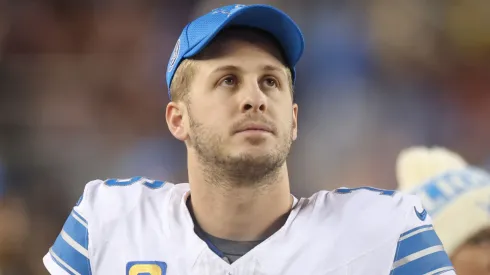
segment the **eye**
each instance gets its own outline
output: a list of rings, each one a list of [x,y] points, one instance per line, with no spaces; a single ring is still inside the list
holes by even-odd
[[[274,78],[272,77],[268,77],[263,80],[263,85],[264,83],[265,87],[272,88],[276,88],[280,85],[278,85],[278,81]]]
[[[235,76],[231,75],[224,77],[220,82],[220,86],[231,87],[233,87],[237,85],[237,78]]]

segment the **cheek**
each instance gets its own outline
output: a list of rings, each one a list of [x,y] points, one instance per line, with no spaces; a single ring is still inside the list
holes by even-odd
[[[228,122],[228,116],[221,115],[221,114],[215,111],[209,110],[205,110],[194,113],[191,118],[195,129],[197,125],[199,130],[207,132],[201,134],[212,135],[220,135],[224,131],[226,127],[225,125],[228,125],[227,120]]]
[[[289,131],[291,129],[293,122],[293,116],[292,109],[284,108],[283,111],[281,111],[279,119],[280,119],[282,127]]]
[[[218,109],[204,101],[200,100],[193,99],[191,106],[190,113],[192,115],[192,119],[197,122],[199,122],[207,125],[210,121],[212,121],[217,114]]]
[[[231,100],[226,101],[219,98],[219,95],[214,94],[208,97],[193,98],[192,103],[192,108],[193,112],[197,118],[208,118],[218,119],[225,118],[229,117],[232,112],[234,105]]]

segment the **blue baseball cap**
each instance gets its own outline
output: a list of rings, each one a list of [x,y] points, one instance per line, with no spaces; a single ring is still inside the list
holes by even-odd
[[[215,9],[209,13],[198,18],[188,24],[183,30],[178,40],[172,53],[167,67],[166,80],[170,98],[170,88],[173,77],[177,68],[184,59],[194,56],[201,52],[213,39],[220,31],[227,27],[236,26],[256,28],[269,33],[277,40],[282,48],[285,55],[286,62],[291,71],[294,83],[296,76],[295,71],[295,67],[303,52],[304,48],[304,39],[300,29],[294,21],[286,14],[277,8],[267,5],[243,5],[237,4],[222,7]]]

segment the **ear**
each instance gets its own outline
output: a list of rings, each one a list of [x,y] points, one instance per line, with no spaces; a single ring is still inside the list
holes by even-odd
[[[187,129],[185,126],[185,122],[184,118],[186,109],[184,105],[180,102],[175,102],[171,101],[166,108],[166,120],[169,130],[176,139],[183,141],[187,140],[188,134]]]
[[[292,129],[292,139],[295,140],[297,139],[298,125],[298,106],[295,102],[293,105],[292,112],[293,117],[292,124],[293,122]]]

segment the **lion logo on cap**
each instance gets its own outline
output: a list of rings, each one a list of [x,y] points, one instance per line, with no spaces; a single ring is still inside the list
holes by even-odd
[[[180,53],[180,39],[177,40],[179,41],[177,41],[171,56],[170,59],[168,67],[168,72],[170,72],[174,67],[177,59]]]

